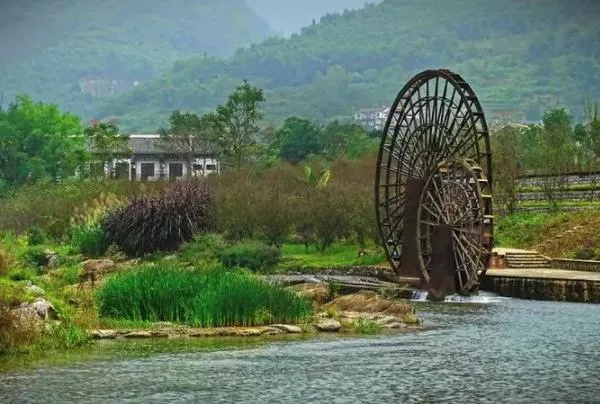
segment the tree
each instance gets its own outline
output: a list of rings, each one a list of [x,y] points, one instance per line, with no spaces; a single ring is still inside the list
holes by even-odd
[[[297,163],[305,159],[312,154],[317,154],[321,153],[323,146],[321,142],[321,128],[308,120],[295,117],[291,117],[286,119],[282,128],[278,131],[279,151],[281,158],[291,163]]]
[[[584,109],[585,111],[585,123],[576,125],[575,130],[575,137],[579,146],[579,154],[582,164],[588,172],[598,169],[600,158],[600,109],[598,103],[586,102]],[[590,178],[590,184],[592,188],[589,199],[594,200],[594,190],[597,185],[596,176],[592,175]]]
[[[104,166],[108,166],[112,160],[121,157],[126,157],[131,155],[132,151],[128,143],[129,137],[125,135],[120,134],[118,128],[114,122],[106,122],[92,121],[90,125],[84,131],[85,137],[93,149],[93,153],[103,169],[101,173],[93,173],[97,176],[104,176],[103,171]]]
[[[508,126],[491,135],[491,147],[493,159],[492,160],[494,177],[494,193],[499,196],[499,203],[506,209],[508,213],[513,213],[516,207],[518,179],[522,172],[521,157],[522,148],[521,143],[521,134],[519,130],[512,127]]]
[[[324,148],[323,152],[329,160],[333,160],[338,159],[344,155],[350,158],[359,158],[369,151],[373,151],[377,148],[378,142],[369,136],[366,130],[361,126],[357,124],[345,123],[341,123],[336,120],[328,124],[323,130],[323,140]]]
[[[200,117],[193,113],[183,113],[179,111],[174,111],[169,118],[170,127],[166,129],[162,128],[159,131],[163,144],[166,149],[180,154],[185,159],[187,167],[187,175],[190,176],[193,170],[193,160],[196,155],[207,152],[213,145],[222,129],[219,121],[215,114],[207,114]]]
[[[257,136],[260,131],[258,124],[263,117],[263,113],[261,109],[260,104],[265,101],[263,90],[253,86],[245,80],[243,84],[237,87],[233,94],[230,95],[226,103],[217,107],[217,117],[224,129],[218,138],[220,149],[224,157],[230,158],[233,165],[238,171],[245,161],[253,154],[257,152]]]
[[[563,107],[547,111],[543,117],[543,129],[537,132],[538,145],[536,159],[536,166],[538,173],[543,175],[543,185],[544,193],[548,201],[552,205],[556,205],[556,192],[562,189],[565,184],[566,175],[573,165],[575,160],[575,146],[573,140],[572,120]]]
[[[24,184],[46,179],[56,181],[73,175],[77,167],[83,162],[84,152],[81,122],[78,117],[68,113],[62,113],[56,105],[34,102],[29,96],[21,95],[5,110],[0,111],[0,182],[9,187],[17,187]]]

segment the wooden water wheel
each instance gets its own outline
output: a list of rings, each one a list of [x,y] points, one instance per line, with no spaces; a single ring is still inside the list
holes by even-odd
[[[386,250],[389,261],[398,275],[419,278],[423,287],[429,290],[432,295],[440,298],[451,293],[470,294],[477,291],[481,277],[485,274],[493,243],[493,225],[491,183],[491,159],[488,129],[481,106],[472,88],[461,76],[448,70],[427,70],[413,77],[399,93],[389,113],[382,138],[377,164],[375,196],[378,228]]]

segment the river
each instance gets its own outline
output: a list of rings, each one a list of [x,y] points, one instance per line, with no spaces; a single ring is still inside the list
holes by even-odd
[[[29,402],[144,403],[184,402],[223,403],[378,402],[507,402],[530,403],[569,402],[600,402],[600,305],[530,301],[483,296],[478,303],[416,303],[419,315],[424,319],[424,330],[416,332],[397,332],[365,337],[331,335],[313,338],[300,337],[268,340],[125,341],[96,344],[92,349],[69,358],[5,370],[0,374],[0,401],[4,403],[25,403]]]

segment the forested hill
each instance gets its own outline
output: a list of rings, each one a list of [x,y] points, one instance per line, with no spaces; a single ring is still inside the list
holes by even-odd
[[[552,0],[525,1],[517,0],[450,0],[443,2],[436,0],[386,0],[378,5],[337,15],[329,15],[288,39],[272,39],[238,52],[230,59],[197,58],[176,63],[171,70],[158,79],[104,105],[99,112],[100,117],[118,116],[123,127],[134,130],[155,129],[173,109],[184,109],[202,112],[222,103],[235,86],[245,79],[265,89],[267,119],[277,122],[290,115],[319,119],[351,116],[355,109],[391,103],[398,89],[415,73],[426,68],[442,67],[455,69],[471,82],[490,117],[537,120],[545,108],[562,104],[576,114],[586,97],[598,99],[600,95],[600,44],[599,3],[595,0],[574,0],[567,2]]]
[[[260,41],[268,36],[269,30],[266,22],[260,17],[242,0],[38,0],[7,1],[0,5],[0,92],[4,92],[5,103],[17,93],[27,93],[39,100],[58,103],[64,108],[83,115],[89,112],[95,100],[129,89],[135,83],[149,80],[178,60],[206,53],[222,57],[231,55],[237,47]]]
[[[292,1],[270,0],[246,0],[247,4],[266,20],[270,27],[276,34],[288,36],[293,33],[299,32],[301,28],[311,24],[313,19],[318,20],[327,13],[342,12],[347,9],[357,9],[362,7],[368,3],[378,3],[382,0],[312,0]]]

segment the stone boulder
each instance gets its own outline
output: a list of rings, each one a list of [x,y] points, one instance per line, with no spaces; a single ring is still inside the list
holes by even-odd
[[[302,333],[302,329],[298,326],[294,325],[280,324],[276,324],[269,326],[271,327],[279,329],[287,333],[294,334]]]
[[[328,318],[322,318],[317,321],[318,322],[313,323],[313,325],[318,331],[325,332],[336,332],[340,330],[341,328],[341,323],[338,321],[334,319]]]
[[[59,266],[60,260],[59,255],[55,252],[49,249],[46,249],[43,251],[45,260],[44,263],[44,267],[47,268],[55,268]]]
[[[306,283],[290,286],[290,289],[294,290],[298,295],[307,297],[314,301],[315,307],[319,307],[325,303],[329,300],[329,290],[328,286],[324,283],[320,282],[321,283]]]
[[[27,286],[27,290],[37,295],[45,295],[45,291],[37,285],[32,284]]]
[[[114,330],[95,330],[91,332],[91,337],[94,339],[115,339],[117,336],[117,332]]]
[[[414,307],[404,300],[390,299],[384,298],[374,292],[368,291],[362,291],[354,294],[339,297],[322,307],[322,316],[326,313],[337,313],[343,320],[352,321],[362,318],[375,322],[381,326],[389,326],[385,328],[401,328],[397,324],[413,325],[421,323],[415,314]]]
[[[401,318],[408,313],[414,313],[414,307],[404,300],[389,299],[379,296],[376,292],[368,291],[362,291],[353,294],[342,296],[323,306],[323,311],[331,309],[335,311],[344,312],[343,311],[365,313],[379,313]]]
[[[18,308],[32,313],[35,313],[39,319],[43,320],[56,319],[58,318],[57,312],[53,305],[48,301],[43,298],[37,298],[31,303],[24,303]]]

